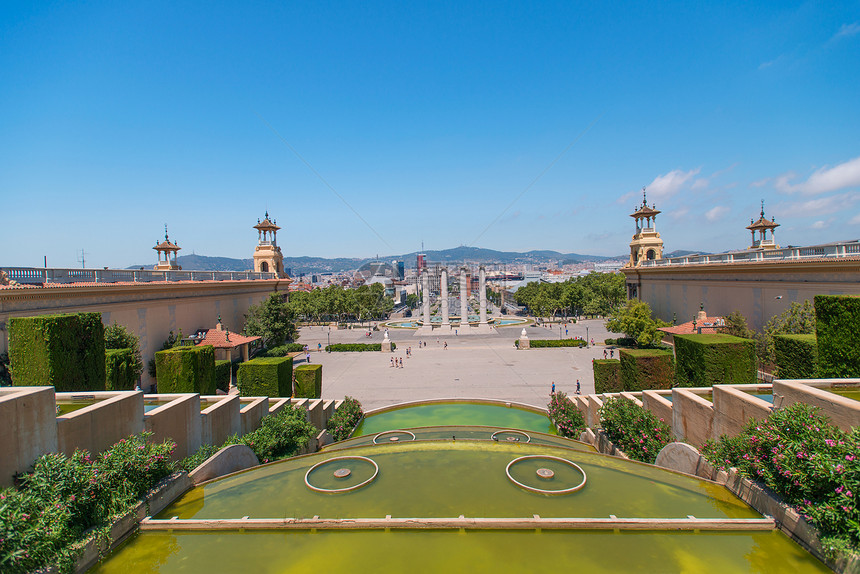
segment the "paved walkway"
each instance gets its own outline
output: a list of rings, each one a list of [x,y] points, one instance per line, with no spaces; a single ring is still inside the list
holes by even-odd
[[[514,401],[546,407],[553,380],[557,389],[571,394],[575,393],[576,379],[580,380],[582,394],[592,393],[594,389],[591,359],[603,357],[603,340],[608,337],[603,320],[587,320],[568,326],[568,337],[589,335],[599,345],[591,348],[557,348],[518,350],[513,345],[523,327],[498,328],[498,335],[482,335],[435,337],[420,340],[428,345],[419,349],[419,339],[412,330],[390,329],[389,336],[398,345],[395,352],[328,353],[315,351],[319,342],[324,349],[330,337],[331,343],[364,342],[380,343],[384,333],[374,331],[372,337],[365,337],[362,330],[331,330],[318,326],[301,328],[299,342],[306,344],[312,349],[311,362],[323,364],[323,399],[340,399],[347,395],[358,398],[366,410],[414,400],[436,398],[490,398]],[[558,325],[551,328],[531,326],[527,328],[530,339],[559,339]],[[390,367],[391,356],[403,360],[403,369]],[[406,348],[412,346],[412,357],[406,357]],[[304,357],[295,357],[296,364],[304,363]]]

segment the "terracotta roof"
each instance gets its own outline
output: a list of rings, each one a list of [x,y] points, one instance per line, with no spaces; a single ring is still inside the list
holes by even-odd
[[[204,345],[211,345],[216,348],[223,348],[232,349],[251,342],[261,339],[259,336],[246,336],[226,330],[220,330],[213,328],[211,329],[198,331],[198,334],[205,334],[204,338],[198,341],[197,346]]]
[[[165,240],[153,247],[154,250],[167,251],[177,251],[181,249],[178,245]]]
[[[703,332],[716,332],[725,327],[724,318],[720,317],[706,317],[704,321],[700,322],[696,321],[696,328],[693,327],[693,320],[679,325],[657,328],[661,331],[672,335],[683,334],[695,334],[700,327]]]
[[[761,208],[760,217],[757,221],[753,222],[751,218],[750,226],[745,227],[750,230],[767,229],[773,229],[779,226],[779,224],[776,224],[774,220],[769,220],[765,217],[764,210],[764,202],[762,199],[762,204]]]
[[[656,214],[662,213],[658,210],[656,210],[656,206],[648,207],[645,192],[645,188],[643,188],[643,201],[641,206],[632,214],[629,216],[636,218],[653,218]]]

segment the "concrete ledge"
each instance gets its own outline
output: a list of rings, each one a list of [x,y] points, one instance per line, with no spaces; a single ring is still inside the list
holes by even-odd
[[[771,415],[773,408],[771,404],[740,389],[744,387],[738,387],[726,385],[714,385],[713,390],[713,406],[715,413],[714,421],[713,438],[725,435],[732,437],[737,436],[751,419],[761,420]]]
[[[239,395],[229,395],[225,396],[201,396],[200,401],[213,404],[204,409],[200,414],[202,429],[202,443],[210,445],[222,445],[228,437],[241,432],[240,399]]]
[[[645,390],[642,394],[642,407],[652,412],[658,418],[670,425],[673,420],[673,411],[672,402],[666,398],[664,394],[659,393],[655,390]],[[672,393],[668,393],[670,397]]]
[[[27,472],[37,457],[49,452],[58,452],[55,394],[54,386],[42,387],[0,387],[0,487],[12,486],[15,474]]]
[[[673,388],[672,393],[672,409],[673,413],[672,426],[673,433],[676,438],[689,443],[700,449],[708,439],[715,438],[713,430],[715,413],[713,404],[686,388]]]
[[[268,397],[242,397],[240,401],[241,434],[244,435],[254,431],[260,427],[262,419],[269,414],[269,401]],[[248,403],[243,405],[243,401],[252,400]]]
[[[230,445],[221,449],[191,472],[188,476],[194,485],[228,474],[256,466],[260,464],[259,460],[251,448],[246,445]]]
[[[163,394],[145,395],[145,399],[169,400],[172,401],[155,409],[144,415],[144,429],[153,433],[153,440],[158,443],[170,438],[177,444],[172,457],[175,460],[180,460],[196,452],[201,447],[202,429],[200,411],[200,396],[196,394]]]
[[[851,427],[860,427],[860,401],[855,400],[822,390],[822,388],[831,388],[860,386],[860,379],[821,379],[799,380],[783,380],[777,379],[773,383],[774,404],[776,408],[784,408],[799,402],[806,403],[820,408],[832,421],[836,425],[846,432],[850,432]]]
[[[111,392],[57,393],[56,400],[71,399],[83,395],[92,396],[96,399],[103,399],[91,405],[56,418],[57,432],[57,446],[59,451],[70,457],[78,448],[87,450],[95,456],[128,436],[141,433],[144,429],[143,410],[144,394],[140,391],[109,391]]]
[[[603,405],[603,400],[597,395],[587,395],[585,398],[587,406],[586,425],[592,428],[600,428],[600,423],[599,410]]]
[[[277,414],[279,412],[283,409],[285,405],[290,404],[290,398],[269,398],[268,407],[268,414],[271,415]]]

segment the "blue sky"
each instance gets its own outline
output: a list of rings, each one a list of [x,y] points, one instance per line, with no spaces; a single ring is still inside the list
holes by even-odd
[[[250,258],[257,237],[252,227],[267,208],[283,228],[278,237],[285,255],[364,257],[463,245],[518,251],[541,249],[609,255],[626,253],[633,225],[630,214],[644,185],[662,213],[657,222],[667,248],[714,251],[747,247],[749,218],[758,215],[760,198],[778,222],[777,242],[797,245],[860,238],[860,2],[605,3],[601,2],[148,2],[3,2],[0,11],[0,265],[41,266],[77,266],[80,248],[86,250],[88,267],[155,263],[153,247],[166,222],[185,253]]]

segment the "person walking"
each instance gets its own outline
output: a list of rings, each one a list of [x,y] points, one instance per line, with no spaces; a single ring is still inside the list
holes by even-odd
[[[311,356],[310,351],[307,351],[306,354],[306,362],[309,363],[311,362]]]
[[[394,358],[393,355],[390,359],[390,367],[394,367]]]
[[[607,350],[605,349],[603,350],[604,360],[608,359],[607,358]]]
[[[577,379],[576,384],[576,394],[579,395],[581,394],[581,388],[580,381],[581,380]]]
[[[400,358],[399,359],[399,367],[402,368],[403,368],[403,361],[402,357]]]
[[[448,346],[447,345],[447,341],[445,341],[443,346],[444,347],[442,348],[446,350]]]
[[[551,390],[551,395],[554,395],[555,393],[555,384],[553,380]]]
[[[318,343],[318,352],[321,352],[322,348],[321,343]]]

